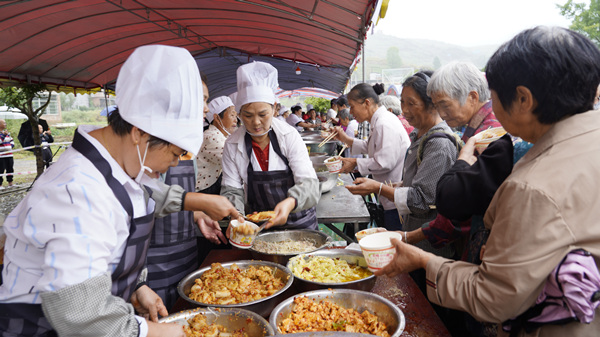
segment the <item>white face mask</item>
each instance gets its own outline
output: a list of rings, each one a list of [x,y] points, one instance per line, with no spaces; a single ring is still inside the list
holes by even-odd
[[[224,126],[220,119],[217,120],[217,121],[220,125],[222,129],[227,135],[228,136],[232,135],[231,134]]]
[[[152,169],[146,166],[144,166],[146,156],[148,151],[149,143],[147,141],[144,156],[142,159],[139,147],[139,144],[136,144],[137,151],[141,169],[140,170],[134,181],[140,185],[141,185],[142,178],[143,178],[145,174],[145,170],[152,174],[153,170]]]
[[[269,133],[271,129],[270,127],[267,131],[261,134],[256,134],[250,133],[246,128],[246,132],[250,135],[254,137],[260,137],[265,135]]]

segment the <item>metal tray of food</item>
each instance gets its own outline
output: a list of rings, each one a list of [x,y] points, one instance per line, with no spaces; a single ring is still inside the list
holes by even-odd
[[[330,236],[323,232],[316,230],[292,230],[274,231],[262,232],[255,238],[254,242],[260,241],[269,242],[278,242],[288,240],[296,241],[309,240],[315,243],[316,249],[302,252],[280,254],[263,252],[256,250],[254,246],[249,249],[254,259],[278,263],[285,266],[290,258],[299,254],[303,254],[310,253],[329,246],[332,244],[333,240]]]
[[[255,313],[244,309],[234,308],[212,308],[198,308],[187,310],[172,314],[159,320],[159,323],[176,323],[183,326],[187,326],[189,319],[199,314],[205,315],[208,324],[216,324],[224,326],[229,331],[233,331],[243,329],[250,336],[254,336],[258,337],[274,335],[274,331],[266,319]]]

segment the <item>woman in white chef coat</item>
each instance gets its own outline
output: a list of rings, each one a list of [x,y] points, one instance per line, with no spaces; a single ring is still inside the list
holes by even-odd
[[[179,156],[186,152],[198,153],[202,138],[197,136],[202,124],[202,86],[197,65],[188,51],[182,48],[155,45],[138,47],[121,67],[116,88],[118,110],[110,114],[108,127],[81,126],[77,129],[71,147],[37,181],[26,197],[6,219],[4,226],[7,236],[3,275],[4,284],[0,288],[0,336],[185,336],[180,326],[173,324],[157,324],[157,316],[168,314],[162,301],[144,282],[144,268],[155,213],[163,214],[183,210],[202,210],[217,218],[238,213],[224,198],[184,192],[181,187],[161,185],[155,178],[177,164]]]
[[[226,140],[223,155],[223,177],[221,195],[226,196],[242,214],[247,214],[256,211],[275,211],[275,215],[266,228],[281,226],[285,228],[301,228],[318,229],[315,207],[320,197],[318,179],[310,161],[306,147],[297,131],[286,123],[273,118],[273,108],[275,101],[273,89],[277,87],[277,71],[272,65],[262,62],[253,62],[239,67],[237,71],[237,82],[238,92],[236,106],[240,107],[240,115],[243,125]]]

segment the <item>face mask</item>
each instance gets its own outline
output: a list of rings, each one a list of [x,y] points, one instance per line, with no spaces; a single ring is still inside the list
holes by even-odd
[[[220,125],[222,129],[227,135],[228,136],[232,135],[231,134],[224,126],[220,119],[218,120],[217,120]]]
[[[267,134],[271,131],[271,129],[270,127],[267,131],[261,134],[256,134],[250,133],[247,129],[246,131],[248,134],[254,137],[259,137],[263,136]]]
[[[139,144],[136,144],[137,151],[140,164],[141,167],[139,172],[134,181],[140,185],[141,185],[142,178],[143,178],[145,174],[145,170],[152,174],[153,170],[146,166],[144,166],[145,160],[148,150],[149,142],[147,142],[145,151],[144,156],[142,159],[139,147]]]

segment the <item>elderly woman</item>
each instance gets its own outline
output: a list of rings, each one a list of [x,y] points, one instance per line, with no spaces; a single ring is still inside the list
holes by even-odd
[[[351,172],[357,169],[361,175],[372,174],[374,179],[378,181],[390,181],[397,182],[401,181],[404,163],[404,158],[410,142],[406,132],[397,118],[383,107],[379,107],[379,98],[371,85],[365,83],[361,83],[352,88],[347,96],[350,107],[350,113],[354,116],[358,123],[367,122],[371,123],[372,133],[367,140],[358,139],[347,135],[341,127],[335,127],[337,134],[336,139],[348,145],[351,149],[351,155],[368,154],[368,158],[342,158],[343,162],[342,172]],[[402,226],[393,201],[389,196],[381,196],[381,201],[384,211],[384,227],[390,230],[400,230]],[[338,99],[338,106],[342,100]]]
[[[317,223],[315,207],[320,196],[317,177],[310,160],[307,149],[298,132],[287,124],[273,118],[273,109],[274,95],[272,89],[277,87],[277,70],[272,65],[262,62],[253,62],[239,67],[237,71],[238,94],[237,103],[240,107],[240,115],[243,125],[227,139],[223,153],[223,179],[221,195],[226,196],[242,214],[274,210],[274,216],[266,227],[283,226],[279,228],[300,228],[317,229]]]
[[[430,71],[421,71],[410,77],[404,82],[401,96],[402,110],[408,122],[416,128],[409,135],[411,142],[404,163],[404,170],[402,180],[402,187],[393,188],[382,182],[364,178],[358,178],[355,182],[357,186],[346,186],[354,194],[366,195],[372,193],[378,193],[394,202],[398,212],[403,218],[402,230],[407,231],[419,228],[422,224],[435,218],[438,213],[430,206],[435,204],[435,193],[438,180],[454,163],[458,154],[458,142],[451,130],[438,114],[426,92],[431,73]],[[449,247],[438,249],[433,248],[427,241],[418,243],[423,249],[445,257],[453,257],[454,251]]]
[[[433,75],[427,91],[440,115],[451,128],[455,128],[462,133],[462,139],[465,143],[472,136],[491,127],[499,127],[500,125],[493,112],[487,82],[483,73],[472,64],[463,62],[452,62],[435,71]]]
[[[230,98],[226,96],[222,96],[214,99],[208,104],[207,120],[211,123],[208,129],[204,133],[204,138],[201,149],[197,157],[197,162],[198,172],[196,186],[196,190],[202,193],[215,194],[220,194],[222,175],[222,154],[225,141],[237,128],[237,113],[234,105]]]
[[[589,252],[597,264],[600,260],[600,227],[594,225],[600,216],[600,181],[594,177],[600,176],[600,143],[600,118],[592,109],[596,87],[600,80],[600,52],[594,44],[582,35],[563,28],[536,27],[522,32],[501,47],[489,60],[486,69],[496,116],[508,132],[534,144],[497,191],[484,217],[485,224],[491,231],[480,266],[438,257],[397,240],[392,240],[397,250],[396,258],[378,274],[393,274],[426,268],[429,300],[441,305],[466,311],[480,320],[500,323],[515,318],[530,330],[521,330],[518,325],[506,324],[504,329],[499,329],[499,335],[508,335],[507,330],[518,336],[595,336],[600,330],[600,319],[592,317],[599,314],[597,297],[592,294],[598,287],[597,283],[591,293],[575,284],[578,293],[552,294],[559,299],[564,295],[569,299],[556,308],[575,318],[558,324],[532,325],[518,317],[536,304],[536,299],[544,300],[545,289],[555,277],[552,272],[571,251],[581,248]],[[586,316],[579,311],[572,313],[574,303],[581,303],[587,311]],[[599,273],[593,263],[584,270],[591,275]],[[579,279],[594,280],[590,276]]]
[[[381,98],[380,104],[386,108],[389,111],[396,115],[401,122],[407,133],[409,134],[413,131],[414,127],[409,124],[406,120],[402,114],[401,103],[397,96],[390,95],[386,95]]]

